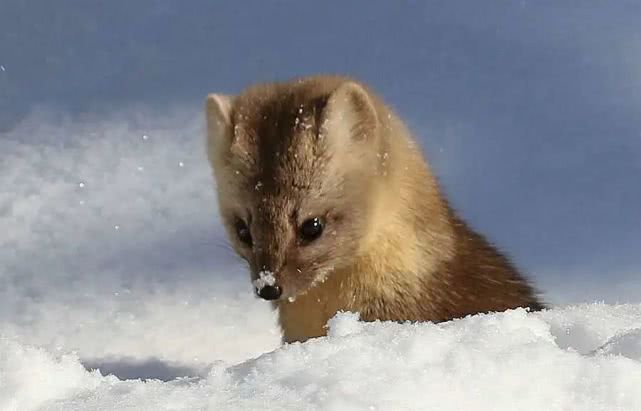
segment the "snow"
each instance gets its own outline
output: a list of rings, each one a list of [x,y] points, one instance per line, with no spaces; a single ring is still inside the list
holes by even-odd
[[[282,346],[272,305],[255,297],[247,270],[229,248],[218,220],[212,178],[206,162],[200,106],[154,112],[138,108],[99,117],[67,118],[59,112],[36,112],[0,138],[0,314],[0,410],[249,410],[388,410],[392,409],[477,410],[641,409],[641,304],[584,304],[560,307],[539,314],[516,309],[505,313],[475,316],[441,324],[360,323],[357,313],[340,313],[328,323],[328,337]]]
[[[353,313],[341,313],[331,320],[328,337],[288,345],[234,366],[214,362],[202,377],[176,379],[168,382],[119,379],[84,370],[80,360],[72,355],[58,356],[40,349],[4,340],[0,360],[3,376],[2,409],[68,410],[73,409],[161,409],[372,410],[402,409],[509,410],[621,409],[632,410],[641,408],[641,361],[608,352],[586,353],[558,344],[554,324],[558,317],[580,311],[593,317],[593,335],[584,335],[576,341],[582,345],[581,338],[598,338],[607,334],[610,324],[599,324],[614,311],[624,314],[616,325],[619,330],[641,325],[641,305],[616,306],[593,305],[533,315],[521,309],[498,314],[476,316],[441,324],[362,323]],[[638,347],[641,337],[637,327],[632,339]]]
[[[597,354],[610,354],[619,355],[639,361],[641,361],[641,328],[626,331],[609,339],[606,343],[597,350]]]
[[[234,363],[275,347],[280,340],[273,312],[254,297],[249,276],[227,245],[217,217],[211,174],[205,160],[201,112],[194,107],[146,116],[141,110],[101,119],[68,120],[59,113],[36,113],[0,139],[0,278],[0,334],[25,344],[33,344],[55,353],[71,349],[93,364],[118,362],[125,364],[138,361],[174,362],[191,369],[221,358]],[[162,378],[174,378],[170,368]]]
[[[258,273],[258,278],[252,282],[257,291],[261,290],[266,286],[272,286],[275,284],[275,280],[274,273],[267,270],[263,270]]]

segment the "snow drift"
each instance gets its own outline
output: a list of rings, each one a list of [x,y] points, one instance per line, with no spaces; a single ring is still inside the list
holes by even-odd
[[[362,323],[355,313],[341,313],[330,322],[328,337],[280,347],[275,317],[268,304],[254,298],[246,271],[226,246],[216,215],[214,192],[203,149],[202,120],[197,106],[151,115],[138,109],[106,118],[65,119],[54,113],[37,113],[0,138],[0,356],[0,410],[231,410],[262,409],[388,410],[393,409],[494,410],[641,409],[641,305],[577,305],[534,314],[519,310],[496,314],[475,316],[442,324]]]
[[[203,377],[177,379],[164,383],[158,380],[120,380],[113,376],[103,376],[97,371],[86,371],[78,358],[72,355],[55,356],[40,349],[4,340],[0,346],[0,369],[3,373],[0,405],[5,409],[82,410],[164,409],[290,410],[389,410],[393,409],[496,410],[639,409],[641,405],[641,305],[615,306],[591,305],[531,315],[520,309],[498,314],[476,316],[441,324],[362,323],[354,313],[341,313],[329,322],[329,337],[288,345],[235,366],[213,364]]]

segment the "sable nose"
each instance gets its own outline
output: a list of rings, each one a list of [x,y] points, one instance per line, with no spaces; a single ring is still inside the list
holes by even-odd
[[[258,295],[262,298],[266,300],[274,300],[278,299],[281,295],[282,294],[282,290],[279,286],[273,285],[265,285],[257,291]]]

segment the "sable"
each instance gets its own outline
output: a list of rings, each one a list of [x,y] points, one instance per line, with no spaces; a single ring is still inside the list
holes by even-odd
[[[284,82],[254,85],[236,96],[209,94],[206,105],[208,154],[216,184],[220,214],[234,249],[247,262],[257,294],[276,305],[285,343],[325,335],[325,323],[339,310],[359,312],[362,320],[425,321],[444,321],[472,314],[527,307],[535,311],[544,308],[535,290],[504,254],[466,224],[448,203],[420,149],[402,120],[365,84],[343,76],[312,76]]]

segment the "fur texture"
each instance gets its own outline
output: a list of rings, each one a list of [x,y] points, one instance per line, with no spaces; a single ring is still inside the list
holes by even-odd
[[[471,314],[525,307],[535,310],[543,308],[534,290],[509,261],[481,235],[472,230],[453,210],[441,193],[437,181],[410,133],[395,113],[367,86],[355,80],[339,76],[313,76],[284,82],[251,86],[237,96],[208,95],[206,109],[208,137],[208,153],[217,187],[220,212],[231,242],[239,255],[248,262],[252,280],[269,271],[283,294],[273,303],[277,308],[285,342],[300,341],[325,334],[325,323],[339,310],[359,312],[363,320],[426,321],[443,321]],[[315,216],[322,220],[324,231],[315,241],[305,241],[300,234],[304,221]],[[239,239],[238,224],[245,224],[251,234],[250,246]]]

